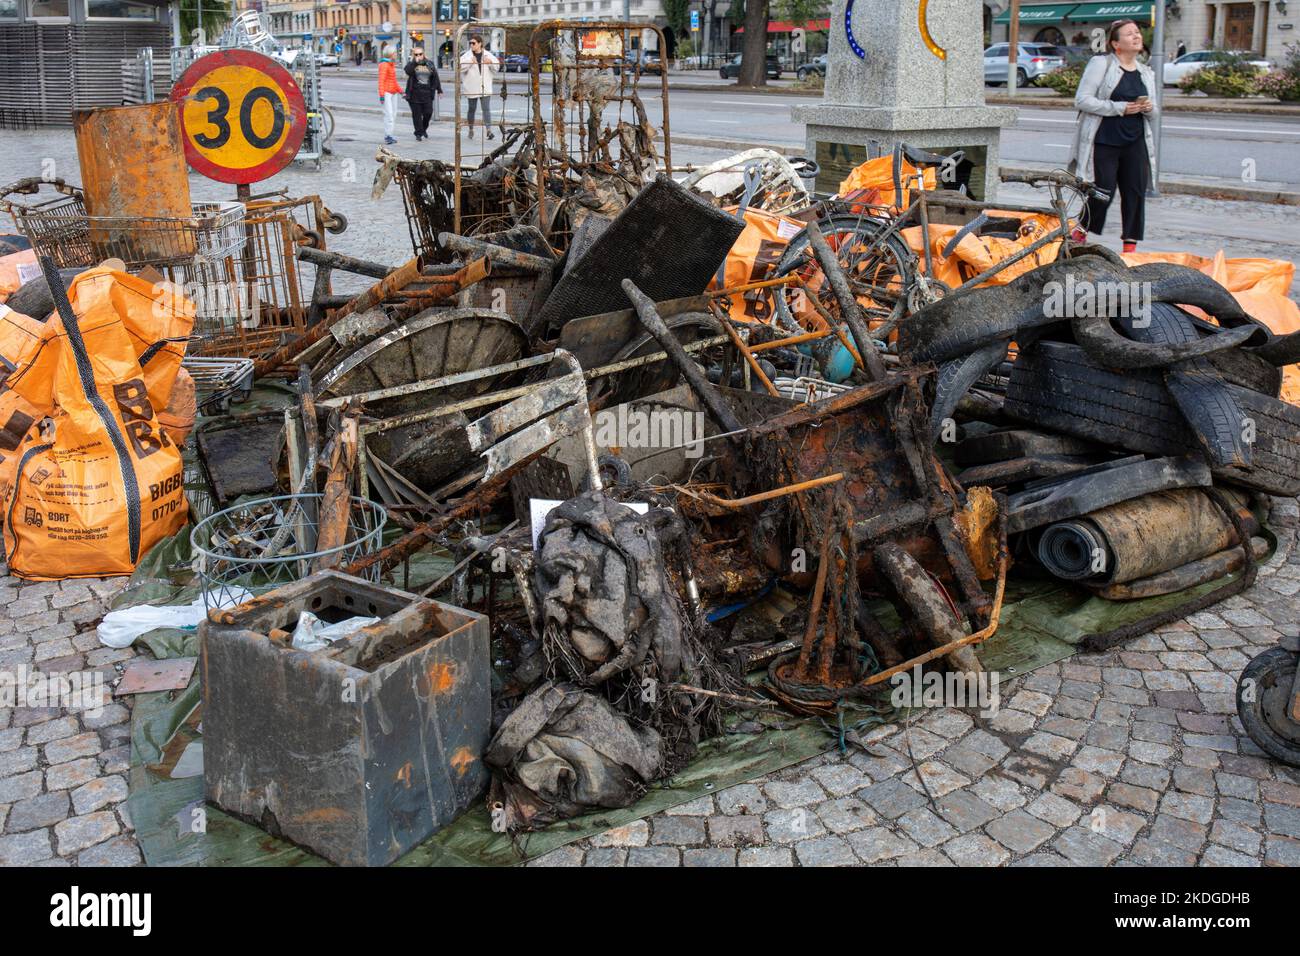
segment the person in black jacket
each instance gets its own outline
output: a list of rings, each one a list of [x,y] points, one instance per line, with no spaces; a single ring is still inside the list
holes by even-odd
[[[412,50],[412,60],[406,64],[405,71],[408,77],[405,92],[405,97],[410,105],[414,128],[415,138],[419,140],[428,138],[428,127],[433,111],[433,96],[442,96],[442,88],[436,68],[425,56],[422,45],[415,45]]]

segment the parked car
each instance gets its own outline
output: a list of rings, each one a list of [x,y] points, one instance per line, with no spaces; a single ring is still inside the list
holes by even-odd
[[[732,59],[719,68],[719,74],[722,79],[727,79],[739,76],[742,58],[742,54],[735,54]],[[769,53],[766,57],[766,74],[768,79],[779,79],[782,73],[778,55]]]
[[[1175,86],[1186,76],[1216,62],[1223,62],[1235,57],[1247,58],[1248,62],[1264,71],[1272,70],[1274,63],[1247,51],[1200,50],[1187,53],[1164,65],[1162,81],[1165,86]]]
[[[824,78],[826,75],[828,58],[827,54],[822,54],[811,61],[799,67],[796,72],[798,80],[804,80],[812,76],[819,76]]]
[[[625,55],[623,62],[614,66],[614,74],[620,74],[625,67],[630,71],[635,70],[639,62],[639,69],[641,74],[663,75],[663,65],[658,53],[653,51],[634,51]]]
[[[1069,53],[1065,48],[1051,44],[1033,43],[1022,43],[1018,45],[1017,65],[1017,86],[1028,86],[1044,75],[1067,65]],[[993,44],[984,51],[984,79],[986,84],[1006,84],[1008,77],[1008,57],[1009,47],[1007,43]]]
[[[339,56],[333,53],[322,53],[317,55],[318,64],[321,66],[334,66],[336,67],[340,65],[340,60]]]
[[[514,72],[523,73],[529,72],[530,66],[530,61],[528,56],[521,54],[510,54],[502,57],[502,66],[503,72],[510,73]]]

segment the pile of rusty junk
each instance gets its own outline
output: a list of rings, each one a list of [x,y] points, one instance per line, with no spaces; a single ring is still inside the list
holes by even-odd
[[[935,180],[965,160],[906,148],[860,166],[829,199],[809,192],[813,164],[755,149],[679,176],[636,137],[589,128],[591,151],[558,159],[541,124],[538,135],[518,134],[474,168],[382,158],[380,177],[403,180],[415,256],[395,267],[298,241],[296,259],[316,269],[302,321],[246,348],[241,394],[207,402],[187,446],[191,560],[200,587],[205,797],[218,807],[341,864],[387,864],[484,800],[494,832],[529,830],[600,808],[626,807],[689,763],[704,741],[740,726],[759,732],[773,715],[830,719],[887,705],[892,677],[916,669],[976,674],[1014,579],[1056,579],[1111,603],[1183,595],[1086,641],[1104,647],[1246,589],[1267,549],[1260,496],[1300,493],[1300,411],[1291,402],[1300,337],[1269,326],[1295,304],[1268,288],[1227,287],[1187,261],[1129,263],[1107,249],[1074,243],[1072,203],[1092,187],[1060,172],[1029,177],[1051,190],[1053,209],[981,204]],[[50,267],[18,300],[53,294],[59,315],[72,314]],[[343,271],[373,283],[357,295],[334,295],[330,276]],[[288,402],[254,408],[239,400],[275,382]]]
[[[479,645],[414,669],[416,694],[446,695],[429,765],[457,770],[435,781],[434,826],[486,793],[494,830],[532,829],[597,808],[624,807],[680,768],[735,715],[749,722],[773,712],[824,717],[885,702],[893,675],[918,668],[980,673],[980,645],[996,632],[1010,575],[1057,578],[1114,602],[1187,592],[1187,598],[1088,640],[1102,647],[1245,589],[1266,549],[1254,496],[1300,492],[1300,410],[1280,399],[1283,367],[1300,359],[1300,338],[1276,335],[1207,274],[1176,262],[1130,266],[1112,252],[1070,241],[1070,218],[983,205],[898,181],[898,169],[924,172],[925,154],[899,150],[876,186],[814,203],[795,169],[775,154],[748,154],[681,180],[659,174],[608,216],[592,213],[571,233],[526,218],[503,230],[437,235],[450,263],[417,257],[391,271],[312,252],[318,263],[375,274],[376,283],[255,363],[255,375],[296,381],[298,394],[268,446],[263,493],[322,494],[318,526],[343,528],[345,501],[379,503],[395,532],[339,568],[344,589],[391,585],[428,609],[424,623],[440,641],[470,622]],[[247,750],[210,748],[210,797],[311,847],[323,844],[278,792],[249,785]],[[236,666],[222,634],[243,629],[287,639],[305,600],[273,593],[208,623],[207,667]],[[359,632],[389,649],[308,651],[395,668],[424,647],[408,621],[398,640],[378,636],[389,618]],[[978,244],[994,262],[960,261],[962,243]],[[257,422],[241,421],[224,449],[244,444]],[[238,623],[273,600],[276,621]],[[237,452],[208,472],[249,471]],[[206,733],[221,733],[234,718],[215,716]],[[443,554],[436,574],[421,557]]]

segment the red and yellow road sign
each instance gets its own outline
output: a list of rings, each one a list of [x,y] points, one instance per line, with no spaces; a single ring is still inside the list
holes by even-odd
[[[246,184],[267,179],[288,165],[297,153],[306,132],[306,106],[301,90],[287,70],[267,56],[252,51],[235,49],[212,52],[195,61],[174,85],[170,98],[180,105],[181,128],[187,162],[193,169],[218,182]]]

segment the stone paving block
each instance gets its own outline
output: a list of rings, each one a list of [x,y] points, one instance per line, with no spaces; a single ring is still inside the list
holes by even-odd
[[[670,816],[711,816],[714,812],[713,795],[704,796],[667,809],[664,813]]]
[[[829,835],[795,844],[794,851],[801,866],[830,866],[841,867],[858,865],[859,861],[849,844],[842,837]]]
[[[1300,808],[1288,805],[1265,802],[1263,811],[1265,828],[1271,833],[1296,839],[1300,839]]]
[[[1082,819],[1081,824],[1107,838],[1124,846],[1130,845],[1147,825],[1147,821],[1143,816],[1123,810],[1115,806],[1097,805]]]
[[[1112,784],[1106,792],[1106,797],[1113,803],[1119,806],[1132,808],[1144,813],[1154,813],[1159,803],[1160,796],[1157,791],[1120,782]]]
[[[820,766],[813,769],[810,774],[826,792],[834,797],[846,796],[866,786],[872,785],[873,780],[865,773],[848,762]]]
[[[1167,786],[1171,778],[1171,771],[1139,762],[1129,761],[1124,767],[1120,775],[1122,781],[1138,786],[1161,791]]]
[[[999,866],[1010,860],[1010,853],[1003,847],[985,835],[977,833],[970,833],[947,842],[939,849],[960,866]]]
[[[770,847],[741,848],[738,853],[737,865],[743,867],[749,866],[758,867],[786,867],[793,866],[793,854],[791,849],[787,847]]]
[[[1123,851],[1123,847],[1086,826],[1074,826],[1065,831],[1051,844],[1052,848],[1074,864],[1081,866],[1105,866],[1111,864]]]
[[[898,779],[891,779],[861,790],[857,796],[871,807],[881,816],[889,820],[893,820],[910,810],[929,803],[924,796]]]
[[[585,851],[582,864],[585,867],[625,867],[627,862],[627,848],[603,847],[601,848],[592,848]]]
[[[60,764],[79,758],[89,757],[99,753],[102,749],[99,735],[94,732],[87,732],[70,737],[54,740],[44,746],[43,753],[48,764]]]
[[[72,802],[77,814],[84,814],[122,802],[127,798],[129,792],[126,780],[120,776],[109,776],[95,779],[72,792]]]
[[[931,797],[936,799],[969,784],[971,779],[937,761],[929,761],[919,765],[916,771],[909,771],[899,778],[906,784]]]
[[[1022,746],[1024,750],[1041,755],[1051,760],[1062,761],[1068,759],[1078,747],[1077,741],[1071,739],[1040,731],[1031,735]]]
[[[49,829],[40,829],[22,833],[0,836],[0,866],[18,866],[29,865],[50,858],[53,854]]]
[[[767,810],[769,806],[767,799],[757,785],[745,783],[729,788],[716,794],[717,804],[719,811],[724,814],[741,814],[746,813],[761,814]]]
[[[826,799],[826,794],[816,782],[810,778],[796,783],[770,782],[763,785],[764,792],[774,806],[784,809],[799,807],[806,807]]]
[[[527,866],[542,867],[579,867],[583,865],[583,851],[572,845],[568,845],[549,852],[528,862]]]
[[[62,856],[80,851],[111,838],[121,831],[121,826],[116,816],[110,811],[100,811],[92,813],[68,818],[56,825],[54,829],[58,853]]]
[[[1275,866],[1300,867],[1300,841],[1287,838],[1270,836],[1266,841],[1264,865]]]
[[[682,865],[688,867],[736,867],[736,850],[727,848],[687,848],[682,851]]]
[[[1199,862],[1199,866],[1212,867],[1257,867],[1261,865],[1257,859],[1219,845],[1211,845],[1203,853]]]
[[[758,816],[742,815],[720,815],[707,818],[708,841],[715,846],[732,847],[762,844],[766,841],[761,820]]]
[[[866,803],[856,797],[844,797],[834,800],[826,801],[815,808],[817,815],[826,828],[833,833],[842,834],[877,824],[879,819]]]
[[[1213,773],[1209,770],[1204,768],[1184,766],[1176,766],[1174,770],[1173,781],[1176,788],[1181,791],[1207,797],[1214,797],[1217,792]]]
[[[1136,842],[1128,858],[1135,863],[1145,866],[1172,867],[1183,867],[1194,866],[1197,861],[1197,854],[1181,847],[1161,841],[1143,838]]]
[[[790,844],[822,835],[826,829],[812,809],[800,808],[771,810],[762,817],[769,840],[779,844]]]
[[[969,789],[993,808],[1006,812],[1023,806],[1028,802],[1028,797],[1023,793],[1020,784],[1010,779],[995,775],[986,775],[979,780]]]
[[[982,826],[1000,815],[999,811],[968,790],[958,790],[938,801],[936,807],[938,814],[959,832],[964,833]]]
[[[915,867],[955,867],[955,863],[936,849],[921,849],[896,858],[894,862],[900,867],[910,868]]]
[[[628,866],[667,867],[676,867],[681,865],[681,851],[674,847],[660,846],[651,847],[633,847],[628,850]]]
[[[644,846],[649,842],[650,825],[647,820],[641,819],[622,826],[609,829],[590,838],[590,844],[594,847],[625,847]]]
[[[1027,812],[1059,828],[1067,827],[1079,818],[1083,811],[1074,803],[1054,793],[1044,793],[1036,799],[1031,801],[1026,808]]]
[[[1223,845],[1238,852],[1253,855],[1257,854],[1262,843],[1260,834],[1249,828],[1233,822],[1224,820],[1217,820],[1210,829],[1210,839],[1212,843]]]
[[[39,769],[7,777],[0,777],[0,804],[11,804],[35,796],[41,792],[43,775]]]
[[[1203,824],[1162,813],[1157,815],[1148,835],[1151,839],[1171,844],[1190,851],[1199,851],[1207,838],[1207,829]]]
[[[895,822],[896,827],[917,843],[924,847],[933,847],[958,835],[957,830],[936,815],[927,807],[918,807],[899,817]]]
[[[1107,784],[1107,779],[1074,766],[1064,769],[1051,786],[1051,791],[1068,799],[1084,804],[1090,804],[1099,799]]]
[[[1055,835],[1057,830],[1054,826],[1022,810],[1015,810],[987,824],[986,832],[1001,844],[1016,853],[1029,853]]]
[[[899,835],[884,827],[874,827],[848,834],[845,838],[858,858],[864,863],[871,864],[898,857],[916,850],[918,846],[909,839]]]
[[[94,846],[81,852],[77,857],[77,865],[85,867],[94,866],[117,867],[140,866],[144,863],[140,850],[133,839],[124,835]]]

